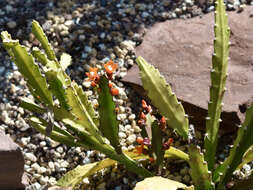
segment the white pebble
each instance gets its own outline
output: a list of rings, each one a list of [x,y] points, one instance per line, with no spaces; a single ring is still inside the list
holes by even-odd
[[[34,170],[38,172],[40,167],[41,166],[37,163],[35,163],[31,165],[31,168],[35,169]]]
[[[117,120],[123,121],[124,120],[128,117],[127,116],[126,114],[118,114],[117,116]]]
[[[31,161],[34,162],[38,161],[37,160],[37,158],[34,154],[30,153],[25,153],[25,158],[26,158]]]
[[[135,125],[133,128],[135,130],[133,131],[137,133],[141,132],[141,131],[140,127]]]
[[[46,142],[45,141],[41,141],[40,143],[40,147],[45,147],[46,146]]]
[[[44,167],[40,167],[38,171],[38,173],[40,173],[41,174],[46,172],[48,170]]]
[[[22,145],[25,146],[30,142],[30,137],[22,137],[21,140],[20,140]]]
[[[16,23],[15,21],[9,21],[7,24],[8,28],[13,29],[15,28],[17,24]]]
[[[67,161],[63,161],[60,165],[61,167],[66,168],[70,165],[69,164]]]
[[[129,147],[128,145],[128,150],[130,151],[136,148],[135,147],[134,145],[130,145]]]
[[[47,175],[46,177],[42,176],[39,178],[40,183],[43,185],[47,184],[47,183],[49,179],[49,177]]]
[[[53,162],[51,160],[48,164],[49,168],[53,171],[55,170],[55,166]]]
[[[125,130],[127,131],[131,129],[132,127],[132,126],[128,124],[128,125],[125,126]]]
[[[85,178],[81,181],[85,184],[89,184],[90,183],[88,178],[87,177]]]
[[[132,114],[127,118],[131,121],[134,120],[136,116],[134,115],[136,114]]]
[[[63,147],[59,146],[61,147],[59,147],[55,150],[60,153],[63,153],[64,149],[63,151]]]
[[[54,177],[50,177],[48,181],[50,184],[51,185],[55,185],[57,183],[55,178]]]
[[[134,134],[130,135],[127,139],[127,143],[130,144],[134,143],[136,140],[136,136],[137,135]]]
[[[122,138],[126,138],[126,134],[122,132],[119,132],[119,137]]]

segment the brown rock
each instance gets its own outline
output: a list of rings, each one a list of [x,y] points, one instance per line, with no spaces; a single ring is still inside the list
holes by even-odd
[[[171,85],[173,90],[177,96],[183,103],[187,114],[191,116],[191,123],[204,127],[205,125],[205,118],[207,114],[207,103],[209,99],[210,71],[211,65],[211,56],[213,52],[213,44],[214,34],[213,32],[214,18],[213,12],[200,18],[196,18],[185,20],[172,20],[156,24],[149,30],[145,36],[142,44],[136,48],[136,55],[144,57],[147,62],[153,64],[164,75],[166,79]],[[229,25],[231,29],[231,36],[230,59],[228,67],[228,79],[226,85],[227,90],[224,97],[224,105],[222,115],[222,128],[229,132],[234,130],[236,125],[240,123],[243,119],[243,115],[249,102],[253,101],[253,22],[253,18],[250,17],[250,13],[253,11],[253,7],[247,7],[243,12],[239,14],[235,12],[228,12],[229,20]],[[127,75],[123,78],[123,82],[132,84],[140,89],[141,83],[138,73],[138,68],[136,65],[129,70]]]
[[[21,151],[18,145],[13,142],[12,139],[0,132],[0,189],[3,190],[13,190],[24,189],[25,187],[23,183],[22,185],[22,178],[24,171],[24,159]]]

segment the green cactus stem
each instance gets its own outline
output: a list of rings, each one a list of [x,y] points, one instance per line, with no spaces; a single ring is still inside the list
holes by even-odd
[[[56,61],[57,63],[57,59],[53,50],[52,47],[48,41],[47,37],[46,36],[41,27],[37,21],[33,20],[32,25],[32,31],[35,36],[40,42],[47,55],[48,59],[52,61]],[[60,67],[59,63],[57,66]]]
[[[190,172],[194,185],[194,189],[197,190],[214,190],[214,185],[212,182],[212,176],[208,169],[207,163],[204,159],[203,153],[200,151],[200,147],[192,144],[190,144],[188,150],[189,148],[189,160],[188,162],[191,168],[191,172]]]
[[[140,70],[140,74],[142,82],[144,89],[148,92],[148,96],[151,100],[153,105],[158,108],[159,112],[168,119],[168,125],[176,130],[178,134],[182,136],[186,140],[188,136],[188,119],[187,115],[186,115],[182,105],[178,101],[174,93],[172,93],[171,87],[166,83],[165,78],[161,76],[160,72],[151,65],[146,62],[142,57],[138,57],[136,61],[137,61]]]
[[[46,80],[42,75],[37,64],[35,64],[33,57],[28,53],[25,47],[20,45],[18,40],[12,40],[10,35],[6,31],[2,31],[4,32],[1,32],[1,37],[3,41],[3,44],[5,48],[8,52],[12,59],[18,67],[18,68],[20,72],[24,77],[31,92],[36,99],[41,102],[49,106],[53,105],[52,95],[48,88],[46,81]]]
[[[221,120],[220,118],[222,109],[222,101],[225,90],[225,83],[227,76],[227,68],[229,52],[229,40],[230,30],[228,26],[228,21],[223,0],[216,0],[215,5],[215,22],[214,31],[215,35],[214,46],[214,53],[212,57],[211,83],[210,92],[210,100],[208,104],[208,115],[206,119],[206,127],[207,133],[205,137],[205,160],[207,161],[209,170],[213,172],[215,161],[216,149],[218,141],[218,133],[219,127]]]
[[[101,76],[99,82],[99,87],[100,89],[98,93],[99,95],[98,101],[99,105],[99,111],[100,121],[99,128],[103,135],[105,137],[109,140],[111,144],[120,155],[122,153],[121,148],[120,146],[118,132],[119,134],[119,122],[117,121],[115,109],[115,105],[113,101],[112,95],[110,94],[109,83],[108,79],[104,76]]]
[[[155,155],[156,166],[159,173],[162,166],[162,165],[164,158],[164,154],[165,152],[163,148],[163,142],[162,133],[157,121],[156,120],[152,123],[151,127],[152,131],[152,137],[151,142],[152,140],[151,146],[152,144],[152,150]]]
[[[233,173],[237,168],[243,161],[243,157],[247,150],[252,146],[253,142],[253,103],[247,111],[246,110],[246,115],[245,120],[241,127],[239,128],[236,140],[235,141],[233,147],[230,152],[229,156],[221,166],[220,168],[217,168],[217,171],[215,171],[216,176],[218,171],[220,175],[220,181],[218,186],[218,190],[224,190],[226,184],[229,180],[231,177]]]

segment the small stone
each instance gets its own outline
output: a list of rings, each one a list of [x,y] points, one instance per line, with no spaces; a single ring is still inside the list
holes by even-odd
[[[141,132],[141,131],[140,127],[135,125],[133,128],[135,130],[133,131],[137,133]]]
[[[125,107],[123,106],[119,106],[119,113],[125,113]]]
[[[92,52],[92,48],[89,46],[85,46],[85,50],[87,53],[91,53]]]
[[[149,13],[147,12],[143,12],[141,16],[144,18],[147,18],[149,15]]]
[[[11,13],[13,11],[13,7],[11,5],[7,5],[6,4],[5,9],[7,13]]]
[[[190,183],[191,179],[189,175],[185,175],[183,178],[183,181],[186,183]]]
[[[63,36],[68,36],[69,35],[69,31],[65,30],[64,30],[60,32],[60,35]]]
[[[35,190],[36,189],[41,189],[41,185],[37,182],[33,184]]]
[[[50,177],[48,181],[50,185],[55,185],[57,183],[55,178],[54,177]],[[49,189],[48,188],[48,190],[49,190]]]
[[[5,67],[4,66],[0,66],[0,75],[3,75],[5,70]]]
[[[119,90],[119,98],[123,100],[127,100],[128,98],[125,92],[122,88],[118,88]]]
[[[137,135],[134,134],[130,135],[127,139],[127,143],[130,144],[134,143],[136,140],[136,136]]]
[[[207,8],[207,11],[208,13],[213,11],[215,7],[213,6],[211,6]]]
[[[53,152],[56,158],[61,158],[63,156],[58,152],[55,151]]]
[[[252,169],[251,168],[249,164],[245,164],[244,166],[243,164],[243,169],[247,172],[248,172]]]
[[[37,160],[37,158],[34,154],[30,153],[25,153],[24,157],[29,160],[33,162],[36,162]]]
[[[105,190],[106,188],[105,189],[106,185],[106,184],[107,183],[103,182],[102,183],[98,185],[96,189],[101,190]]]
[[[74,24],[74,21],[72,20],[68,20],[63,24],[68,27],[69,27]],[[62,18],[63,18],[63,17],[62,16]]]
[[[136,148],[135,147],[134,145],[129,145],[127,149],[129,150],[127,151],[130,151]]]
[[[106,48],[105,44],[99,44],[98,46],[100,50],[105,51],[106,49]]]
[[[102,39],[104,39],[106,35],[104,32],[102,32],[99,37]]]
[[[20,140],[22,145],[24,146],[28,145],[28,144],[30,141],[30,137],[22,137]]]
[[[123,183],[126,184],[128,184],[128,180],[125,176],[123,179]]]
[[[182,175],[186,175],[188,172],[187,168],[184,168],[180,170],[180,174]]]
[[[166,0],[163,0],[163,6],[167,7],[168,6],[170,5],[170,1]]]
[[[131,121],[133,121],[135,118],[136,117],[135,114],[132,114],[127,118]]]
[[[122,151],[128,151],[128,148],[126,146],[122,146]]]
[[[116,185],[115,190],[122,190],[121,186],[117,186]]]
[[[128,124],[128,125],[125,126],[125,130],[128,131],[133,128],[132,127],[132,126]]]
[[[15,21],[9,21],[7,24],[8,28],[13,29],[15,28],[17,24],[16,23]]]
[[[122,132],[119,132],[119,137],[122,138],[126,138],[126,134]]]
[[[82,151],[80,147],[76,147],[75,150],[79,155]]]
[[[79,37],[78,37],[80,41],[84,41],[86,38],[86,36],[82,34],[83,35],[79,35]]]
[[[60,153],[63,153],[64,149],[63,151],[63,147],[59,146],[61,147],[57,147],[56,151]]]
[[[67,168],[69,165],[70,164],[66,161],[64,161],[59,165],[62,167]]]
[[[7,124],[11,124],[11,120],[12,121],[9,117],[8,112],[5,110],[3,110],[1,115],[0,116],[0,120],[2,120],[5,124],[9,125]]]
[[[40,167],[38,171],[39,174],[42,174],[46,172],[48,170],[44,167]]]
[[[50,169],[54,171],[55,170],[55,166],[53,162],[51,161],[47,163],[49,164],[48,165]]]
[[[128,59],[127,62],[127,63],[129,66],[133,66],[134,65],[134,61],[132,59]]]
[[[41,141],[40,143],[40,147],[45,147],[46,146],[46,142],[45,141]]]
[[[89,184],[90,182],[88,177],[86,177],[81,181],[85,184]]]
[[[43,185],[47,184],[49,177],[47,175],[46,177],[42,176],[39,178],[40,183]]]
[[[35,171],[39,171],[40,165],[37,163],[35,163],[31,165],[31,169],[32,167]]]
[[[128,117],[127,116],[126,114],[118,114],[117,116],[117,120],[123,121],[124,120]]]

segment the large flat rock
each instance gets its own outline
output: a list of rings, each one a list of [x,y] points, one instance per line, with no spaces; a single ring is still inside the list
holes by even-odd
[[[211,56],[213,52],[213,44],[214,34],[213,30],[214,20],[214,15],[211,13],[201,17],[185,20],[173,20],[155,24],[152,28],[148,29],[142,44],[136,48],[136,55],[145,57],[145,60],[155,66],[163,74],[177,96],[183,102],[186,112],[191,116],[191,122],[196,125],[205,126],[204,118],[207,116],[207,103],[209,99],[209,95],[211,60]],[[253,101],[253,18],[249,16],[253,11],[253,7],[247,7],[242,13],[228,12],[229,21],[229,25],[231,29],[231,36],[230,59],[228,69],[228,79],[226,85],[227,91],[224,97],[224,105],[222,115],[223,122],[222,125],[225,130],[231,131],[243,120],[245,109],[249,102]],[[123,82],[129,83],[140,89],[141,85],[141,81],[138,74],[138,68],[135,64],[129,71],[127,75],[123,78]]]
[[[22,180],[25,180],[21,177],[23,177],[24,169],[24,159],[21,151],[18,145],[13,142],[12,139],[7,136],[0,131],[0,189],[3,190],[23,190],[25,187]]]

